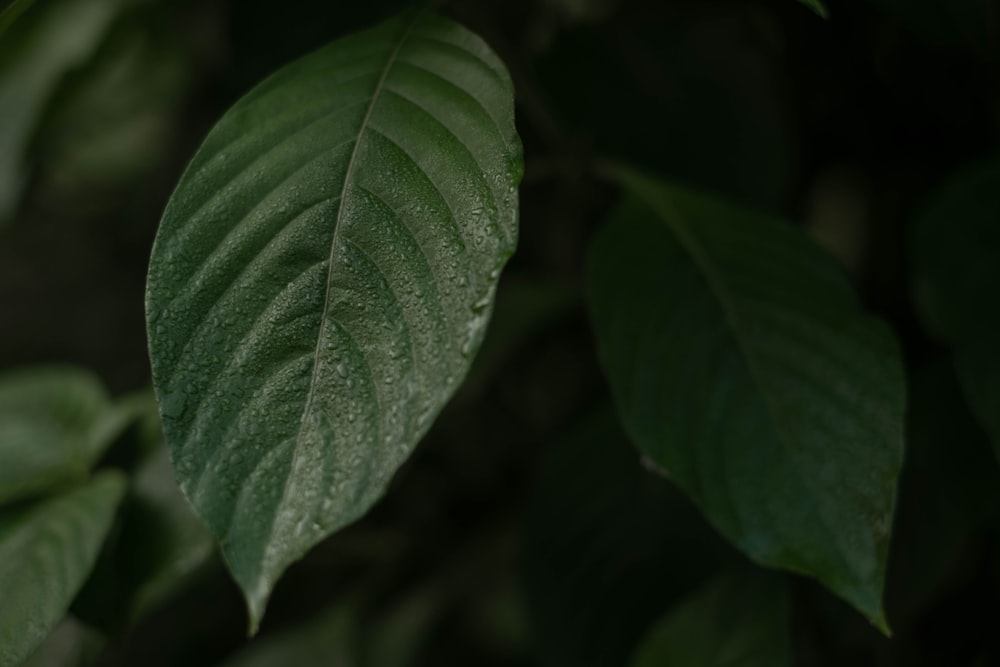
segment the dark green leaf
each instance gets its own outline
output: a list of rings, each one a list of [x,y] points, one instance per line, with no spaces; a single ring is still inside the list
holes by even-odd
[[[670,484],[643,468],[610,409],[598,411],[553,448],[544,462],[535,485],[534,497],[528,508],[523,550],[525,590],[542,665],[593,667],[625,664],[642,633],[670,602],[689,592],[715,569],[735,556]]]
[[[0,667],[13,667],[26,659],[59,622],[93,565],[125,489],[125,479],[120,474],[108,472],[100,475],[86,485],[68,493],[28,506],[0,512],[0,589],[2,596],[0,607]]]
[[[121,414],[112,405],[100,381],[88,371],[67,367],[39,367],[10,372],[0,377],[0,504],[39,493],[69,482],[83,479],[92,465],[121,429],[123,422]]]
[[[765,575],[755,572],[741,575],[730,575],[713,582],[659,621],[645,639],[632,662],[633,667],[790,667],[792,660],[790,603],[785,580],[777,575]]]
[[[182,488],[219,540],[231,571],[247,597],[253,628],[260,620],[269,594],[282,571],[325,537],[366,513],[462,380],[482,339],[500,270],[515,248],[521,153],[513,122],[512,84],[501,62],[479,38],[446,19],[412,13],[336,42],[278,72],[237,103],[207,137],[169,203],[155,243],[148,279],[147,308],[154,379],[167,437]]]
[[[972,167],[956,175],[927,198],[916,214],[910,239],[916,305],[928,331],[952,346],[959,377],[973,410],[992,439],[995,450],[1000,456],[1000,351],[997,344],[1000,339],[1000,309],[989,299],[1000,292],[1000,159]]]
[[[712,523],[756,562],[814,576],[885,630],[881,599],[897,479],[902,459],[904,388],[901,360],[894,337],[882,323],[863,314],[850,286],[833,261],[799,231],[785,224],[620,168],[614,174],[629,195],[592,244],[588,282],[599,352],[626,428],[633,441],[695,500]]]

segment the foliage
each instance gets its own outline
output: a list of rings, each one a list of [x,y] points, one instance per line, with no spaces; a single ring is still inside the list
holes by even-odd
[[[337,3],[201,0],[13,0],[0,5],[0,542],[0,666],[332,664],[372,667],[438,665],[959,665],[994,665],[1000,525],[1000,310],[1000,175],[995,92],[1000,10],[994,1],[550,0]]]

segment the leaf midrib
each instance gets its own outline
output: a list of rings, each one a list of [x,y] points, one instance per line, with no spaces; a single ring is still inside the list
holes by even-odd
[[[357,132],[357,138],[349,159],[342,184],[337,212],[334,222],[334,229],[330,244],[324,301],[316,343],[313,354],[314,362],[305,404],[301,415],[296,437],[289,474],[285,478],[282,496],[275,513],[275,520],[287,502],[290,488],[289,483],[300,455],[302,434],[306,431],[306,422],[313,406],[319,374],[317,361],[321,353],[322,343],[332,301],[332,280],[334,272],[334,261],[348,192],[358,158],[362,141],[389,74],[398,57],[403,46],[416,24],[420,12],[415,12],[401,31],[395,46],[388,56],[382,71],[373,89],[371,100]],[[271,533],[272,538],[275,525],[272,522]]]
[[[781,416],[781,411],[774,403],[762,379],[762,373],[741,334],[741,324],[737,307],[722,277],[704,251],[699,241],[689,231],[683,215],[645,184],[633,176],[620,172],[619,177],[628,184],[629,189],[653,210],[674,235],[705,277],[711,291],[720,304],[728,327],[754,384],[758,387],[767,412],[781,442],[789,453],[797,469],[801,467],[796,440]],[[854,571],[850,559],[838,548],[848,571]],[[825,515],[817,509],[816,515],[823,521],[827,521]]]

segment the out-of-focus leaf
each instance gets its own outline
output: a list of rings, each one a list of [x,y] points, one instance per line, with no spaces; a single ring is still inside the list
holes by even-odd
[[[17,30],[3,33],[0,42],[0,163],[0,225],[4,224],[13,214],[26,178],[25,151],[43,111],[66,72],[82,64],[93,54],[116,14],[119,2],[115,0],[52,0],[36,7],[19,21]]]
[[[935,336],[951,345],[959,377],[974,412],[984,426],[1000,456],[1000,310],[993,299],[1000,291],[1000,160],[994,160],[968,168],[950,179],[927,198],[918,209],[913,222],[910,242],[914,298],[926,328]]]
[[[68,615],[61,622],[21,667],[91,667],[96,664],[99,654],[105,643],[104,636]]]
[[[119,529],[107,544],[90,578],[72,608],[83,619],[101,628],[120,630],[147,613],[184,586],[209,558],[215,547],[209,530],[196,515],[178,488],[164,441],[153,391],[142,391],[118,401],[132,417],[133,427],[109,456],[117,464],[122,460],[134,469],[131,486],[120,511]],[[134,451],[123,452],[126,447]]]
[[[599,353],[626,429],[635,444],[684,489],[716,527],[756,562],[814,576],[886,632],[882,595],[898,474],[902,463],[905,390],[901,357],[894,336],[883,323],[864,314],[852,289],[834,261],[800,231],[771,217],[755,214],[620,167],[612,172],[628,196],[593,242],[587,283]]]
[[[14,0],[0,11],[0,38],[2,38],[5,31],[9,29],[11,25],[20,18],[23,13],[33,4],[34,0]]]
[[[9,372],[0,377],[0,504],[39,493],[66,483],[83,479],[93,464],[121,430],[126,418],[111,402],[98,378],[88,371],[69,367],[38,367]]]
[[[681,3],[642,3],[597,26],[582,26],[559,36],[536,63],[542,90],[559,117],[558,122],[571,130],[575,141],[589,144],[594,152],[664,172],[681,181],[707,187],[771,210],[782,206],[787,197],[796,152],[789,131],[793,126],[786,103],[786,66],[773,39],[781,31],[775,19],[760,5],[705,0]]]
[[[526,512],[523,564],[525,591],[541,664],[555,666],[594,667],[625,664],[645,628],[674,600],[691,591],[699,582],[735,556],[696,513],[687,500],[662,479],[644,469],[609,408],[589,418],[550,451],[539,472],[532,501]]]
[[[209,133],[169,202],[154,245],[147,287],[147,313],[153,374],[167,438],[183,491],[219,540],[230,569],[247,598],[252,628],[258,625],[272,589],[282,572],[321,540],[363,515],[376,501],[465,376],[485,332],[500,271],[514,250],[517,232],[517,187],[522,171],[520,143],[514,127],[512,84],[502,63],[482,40],[453,22],[417,11],[335,42],[279,71],[238,102]]]
[[[106,471],[76,490],[27,506],[19,506],[0,513],[0,589],[2,596],[0,607],[0,667],[13,667],[25,660],[56,626],[91,570],[125,489],[125,478],[117,473]]]
[[[656,624],[643,641],[632,662],[633,667],[791,667],[792,655],[790,602],[785,580],[778,575],[754,572],[727,576],[715,581],[680,605]]]
[[[356,604],[349,600],[338,603],[314,618],[301,623],[293,628],[256,641],[219,667],[334,667],[360,667],[362,663],[359,658],[358,639],[360,629]]]
[[[828,11],[821,1],[822,0],[798,0],[804,5],[808,7],[821,17],[825,19],[829,17]]]
[[[68,80],[54,97],[45,120],[45,130],[35,143],[40,164],[39,197],[58,202],[75,211],[82,209],[90,212],[119,198],[99,195],[104,191],[121,191],[147,175],[167,158],[174,129],[174,113],[182,101],[189,78],[189,66],[181,44],[173,33],[163,29],[162,22],[170,17],[161,6],[160,11],[135,11],[117,22],[91,62]]]
[[[444,599],[439,591],[423,588],[408,596],[381,615],[370,627],[365,637],[365,657],[364,664],[368,667],[408,667],[415,663],[421,646],[426,640],[432,625],[438,618],[442,610]]]
[[[924,612],[934,599],[965,574],[961,567],[963,559],[976,544],[977,536],[1000,524],[1000,470],[993,462],[989,439],[980,428],[963,399],[963,394],[951,365],[944,360],[912,373],[910,406],[908,410],[906,458],[900,481],[900,497],[893,537],[887,587],[887,607],[893,617],[906,621]]]

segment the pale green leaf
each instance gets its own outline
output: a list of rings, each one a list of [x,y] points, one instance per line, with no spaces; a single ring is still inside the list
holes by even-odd
[[[739,575],[729,575],[714,582],[680,605],[657,623],[644,640],[631,664],[635,667],[791,667],[792,659],[790,603],[786,583],[777,575],[766,576],[760,573],[747,573]]]
[[[1000,161],[994,160],[971,167],[956,175],[929,196],[917,211],[910,240],[915,301],[925,325],[932,334],[951,345],[959,377],[973,410],[991,437],[995,451],[1000,455],[1000,353],[996,344],[1000,339],[1000,310],[990,298],[1000,291]]]
[[[285,568],[325,537],[361,516],[377,499],[462,380],[483,337],[499,273],[515,247],[521,152],[513,121],[513,90],[504,66],[483,41],[456,24],[427,13],[411,13],[336,42],[278,72],[239,101],[214,128],[195,157],[168,205],[154,246],[147,287],[147,311],[154,379],[166,434],[182,489],[218,538],[228,565],[249,601],[252,628],[259,622],[272,587]]]
[[[124,423],[123,415],[112,404],[101,382],[90,372],[70,367],[38,367],[9,372],[0,376],[0,504],[42,492],[65,483],[83,479],[95,461],[121,430]]]
[[[836,264],[796,228],[622,168],[614,174],[629,195],[591,245],[588,288],[599,353],[628,433],[638,446],[691,496],[714,525],[756,562],[814,576],[885,630],[881,600],[897,480],[902,458],[905,386],[897,342],[883,323],[866,315]]]
[[[92,568],[125,489],[125,478],[117,473],[109,472],[99,475],[86,485],[50,499],[0,513],[0,589],[2,596],[0,607],[0,667],[12,667],[24,661],[56,626]]]

